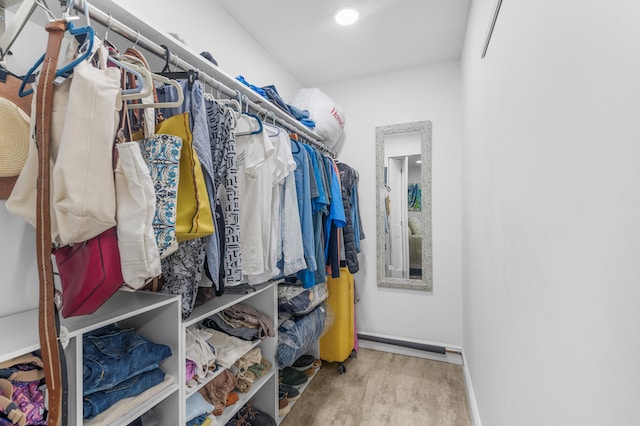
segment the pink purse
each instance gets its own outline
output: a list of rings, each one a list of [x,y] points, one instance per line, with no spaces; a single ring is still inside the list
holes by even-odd
[[[97,236],[84,242],[58,248],[54,252],[62,289],[62,316],[67,317],[91,314],[97,309],[123,285],[124,281],[121,270],[120,256],[118,246],[116,228],[112,227]]]

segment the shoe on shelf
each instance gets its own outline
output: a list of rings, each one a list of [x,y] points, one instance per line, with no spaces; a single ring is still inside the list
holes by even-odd
[[[292,367],[297,370],[301,371],[305,370],[313,365],[315,358],[311,355],[306,354],[308,355],[303,355],[298,358],[293,364]]]
[[[297,401],[300,397],[300,393],[295,387],[288,385],[284,384],[280,384],[279,387],[279,393],[286,393],[288,398],[289,402]]]
[[[279,374],[282,379],[282,383],[298,388],[305,384],[308,378],[306,374],[291,367],[285,367],[284,369],[280,370]]]
[[[267,360],[263,359],[260,363],[254,364],[248,367],[248,371],[252,372],[255,376],[256,378],[260,378],[261,377],[269,371],[271,367],[271,363]]]
[[[243,426],[247,425],[256,426],[277,426],[277,422],[272,417],[265,413],[254,408],[250,403],[248,403],[240,409],[233,418],[228,421],[225,426],[235,426],[239,425]]]
[[[290,412],[291,408],[287,394],[283,392],[279,392],[279,411],[278,415],[281,417],[285,416]]]
[[[277,422],[273,418],[267,414],[259,410],[254,409],[255,413],[251,418],[250,416],[250,421],[252,426],[277,426]]]
[[[314,376],[318,369],[311,367],[307,369],[302,372],[308,377],[310,377]]]
[[[277,426],[278,423],[269,415],[255,408],[249,403],[241,408],[239,412],[235,415],[247,424],[254,426]],[[237,424],[232,422],[231,425]],[[231,424],[228,421],[227,425]]]

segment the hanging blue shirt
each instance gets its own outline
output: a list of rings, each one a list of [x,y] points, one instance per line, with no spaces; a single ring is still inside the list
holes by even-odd
[[[325,258],[329,259],[329,244],[331,228],[332,224],[336,228],[343,228],[346,224],[346,219],[343,202],[340,183],[338,175],[335,170],[333,161],[329,158],[325,157],[325,164],[328,176],[330,173],[330,180],[331,202],[329,212],[326,223],[325,234]]]
[[[321,176],[321,171],[318,163],[318,159],[315,152],[312,147],[305,144],[302,144],[309,156],[312,171],[314,175],[318,192],[318,196],[312,199],[312,211],[315,215],[315,213],[323,210],[328,213],[328,211],[326,208],[329,204],[325,188],[323,184],[324,181]]]
[[[311,287],[316,284],[313,272],[318,266],[316,261],[314,245],[315,244],[312,216],[312,206],[310,192],[310,176],[311,170],[309,156],[306,150],[297,141],[291,140],[291,148],[293,157],[296,163],[297,167],[294,173],[302,233],[304,254],[307,265],[307,269],[299,272],[297,275],[305,288]]]
[[[314,233],[315,255],[318,266],[314,274],[315,284],[319,284],[326,281],[326,270],[324,266],[326,262],[324,246],[325,239],[324,236],[324,224],[326,215],[329,213],[329,203],[327,189],[325,185],[326,179],[324,172],[324,162],[315,149],[308,145],[302,143],[302,145],[309,155],[311,167],[317,190],[317,196],[312,198],[312,204]],[[322,167],[319,166],[322,161]]]

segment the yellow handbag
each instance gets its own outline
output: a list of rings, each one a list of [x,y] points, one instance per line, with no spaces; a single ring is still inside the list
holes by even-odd
[[[167,134],[179,137],[183,140],[179,165],[179,173],[176,220],[176,237],[178,242],[207,236],[214,233],[214,225],[212,213],[201,164],[192,144],[192,134],[190,128],[189,114],[185,112],[171,117],[162,121],[156,125],[156,134]]]

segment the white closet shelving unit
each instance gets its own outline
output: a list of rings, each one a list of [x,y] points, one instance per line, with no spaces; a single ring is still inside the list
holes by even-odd
[[[70,340],[65,352],[67,357],[67,368],[69,376],[69,418],[72,424],[82,424],[82,391],[83,387],[82,338],[84,334],[110,324],[114,324],[123,329],[132,328],[139,334],[154,342],[167,345],[171,348],[172,355],[159,366],[164,372],[174,378],[174,383],[146,402],[141,404],[113,423],[113,425],[126,425],[134,420],[153,407],[164,425],[175,425],[183,416],[183,408],[180,402],[180,385],[184,380],[184,337],[182,339],[180,297],[162,294],[141,292],[134,293],[119,291],[92,315],[68,318],[62,321],[62,325],[68,329]]]
[[[181,401],[180,385],[184,377],[184,354],[181,321],[180,297],[151,293],[132,293],[119,291],[92,315],[62,319],[62,326],[68,330],[68,344],[65,350],[68,374],[68,386],[69,424],[78,425],[82,424],[82,395],[83,389],[82,376],[82,337],[87,333],[109,324],[114,324],[121,328],[132,328],[139,334],[156,343],[165,344],[171,348],[172,356],[163,361],[160,366],[163,371],[174,379],[173,383],[112,423],[114,425],[126,425],[152,408],[158,413],[162,425],[176,426],[184,416]],[[36,309],[0,318],[0,326],[4,330],[19,330],[21,333],[13,333],[11,339],[5,339],[0,352],[0,362],[8,360],[39,349],[38,322],[38,311]]]
[[[254,382],[247,393],[239,393],[239,401],[225,409],[222,415],[217,417],[218,424],[223,425],[234,416],[242,406],[251,401],[253,406],[276,419],[278,411],[278,395],[277,390],[278,380],[275,356],[277,348],[277,335],[254,343],[253,347],[259,347],[263,357],[271,363],[272,367],[268,373]],[[185,328],[199,324],[202,320],[239,303],[247,304],[271,318],[271,325],[276,331],[277,327],[277,282],[270,282],[253,286],[256,291],[246,294],[236,294],[226,293],[219,297],[216,297],[194,309],[189,318],[182,323],[183,337]],[[185,400],[191,395],[212,380],[225,369],[219,367],[207,380],[200,381],[198,385],[190,389],[183,385],[183,396]]]
[[[181,318],[180,297],[156,293],[119,291],[94,313],[90,315],[63,319],[62,324],[68,331],[69,342],[65,350],[69,380],[69,422],[74,425],[82,425],[82,335],[107,325],[114,324],[121,328],[132,328],[139,334],[154,342],[169,345],[173,355],[161,364],[160,368],[175,380],[172,384],[112,423],[112,425],[126,425],[153,408],[163,426],[173,426],[185,424],[185,399],[222,372],[223,368],[217,369],[212,376],[194,388],[188,389],[185,384],[185,329],[222,310],[241,302],[251,306],[272,318],[272,326],[277,329],[277,305],[276,282],[254,286],[256,291],[248,294],[225,294],[195,308],[190,317],[183,322]],[[222,415],[217,417],[218,424],[223,425],[247,402],[251,401],[255,407],[276,419],[278,415],[278,378],[275,357],[277,346],[277,335],[255,343],[261,350],[262,356],[272,363],[272,369],[253,384],[248,393],[239,393],[240,399],[236,404],[226,408]],[[8,360],[39,349],[38,326],[38,310],[31,310],[0,318],[0,326],[4,330],[22,330],[5,342],[0,353],[0,362]]]

